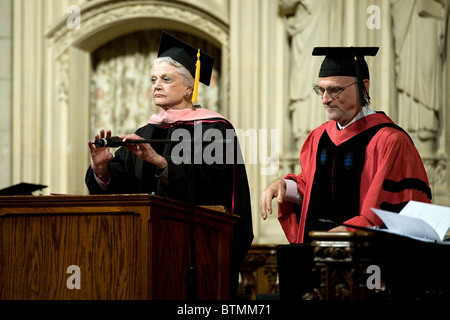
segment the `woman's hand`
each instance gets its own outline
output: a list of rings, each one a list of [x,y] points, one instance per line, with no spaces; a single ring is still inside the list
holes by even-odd
[[[109,181],[110,175],[107,164],[114,158],[108,147],[96,147],[89,139],[88,144],[90,150],[92,161],[91,167],[94,172],[99,179],[104,182]],[[105,136],[105,131],[102,129],[99,134],[95,135],[95,140],[105,138],[111,138],[111,131],[107,130]]]
[[[145,161],[149,162],[155,165],[161,169],[163,169],[167,166],[167,162],[165,158],[160,155],[153,149],[149,143],[139,143],[135,144],[125,144],[123,147],[131,151],[137,156]],[[119,136],[125,142],[128,140],[144,140],[143,138],[135,134],[130,134],[132,135]]]

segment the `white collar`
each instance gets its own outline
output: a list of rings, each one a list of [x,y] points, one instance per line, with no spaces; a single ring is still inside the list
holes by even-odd
[[[366,106],[364,106],[360,112],[346,125],[345,126],[341,126],[340,124],[336,122],[339,130],[345,129],[347,126],[356,121],[366,116],[376,113],[374,110]]]

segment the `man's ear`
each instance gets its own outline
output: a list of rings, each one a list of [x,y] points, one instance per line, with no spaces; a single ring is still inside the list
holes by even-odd
[[[365,89],[368,94],[370,85],[370,80],[366,79],[363,80],[363,81],[365,88]]]

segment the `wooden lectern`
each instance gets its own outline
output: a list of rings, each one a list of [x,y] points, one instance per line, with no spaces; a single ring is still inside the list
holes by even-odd
[[[18,196],[0,197],[0,299],[41,299],[45,300],[62,299],[182,299],[190,299],[189,280],[195,279],[195,299],[227,299],[229,295],[229,264],[230,248],[233,226],[239,217],[228,213],[220,206],[208,207],[194,206],[193,214],[186,203],[146,194],[133,195],[49,196]],[[190,278],[191,259],[194,255],[196,278]],[[190,239],[192,225],[194,232],[193,249]]]
[[[313,240],[311,245],[282,245],[278,249],[280,296],[281,300],[349,300],[396,301],[450,301],[450,245],[446,244],[423,241],[374,229],[365,231],[337,232],[311,231],[309,235]]]

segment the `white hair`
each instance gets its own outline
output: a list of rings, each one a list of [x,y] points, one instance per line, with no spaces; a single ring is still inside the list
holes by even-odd
[[[158,63],[165,62],[170,64],[176,67],[177,71],[182,77],[183,78],[183,82],[185,85],[193,87],[194,85],[194,79],[188,69],[181,64],[177,61],[170,57],[166,56],[164,57],[159,57],[155,59],[154,64],[154,65]]]

